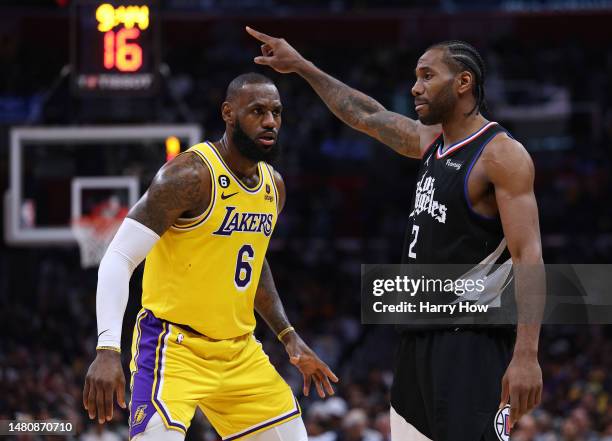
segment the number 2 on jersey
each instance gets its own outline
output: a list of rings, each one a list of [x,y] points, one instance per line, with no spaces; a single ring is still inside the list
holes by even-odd
[[[250,263],[254,258],[254,252],[253,247],[249,244],[245,244],[239,249],[237,257],[236,268],[234,278],[234,283],[238,290],[242,291],[246,289],[251,282],[252,274],[252,267]]]
[[[418,237],[419,230],[419,226],[413,224],[412,233],[411,235],[413,235],[413,240],[411,241],[408,253],[408,257],[416,259],[416,254],[413,249],[416,244]]]

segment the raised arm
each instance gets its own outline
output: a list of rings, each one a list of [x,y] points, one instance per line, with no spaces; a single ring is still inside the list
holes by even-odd
[[[537,204],[534,193],[534,167],[530,156],[520,143],[504,135],[492,141],[482,154],[482,161],[487,175],[494,186],[496,199],[505,236],[512,259],[515,279],[515,294],[518,317],[516,342],[512,359],[502,381],[502,394],[500,406],[507,404],[509,399],[511,407],[510,424],[514,424],[524,414],[540,403],[542,390],[542,374],[538,362],[538,345],[540,328],[545,300],[545,276],[542,256]]]
[[[194,212],[206,208],[210,199],[211,180],[209,171],[194,154],[185,154],[178,157],[160,169],[147,192],[130,211],[114,237],[100,263],[96,299],[96,309],[98,332],[97,354],[86,375],[83,393],[83,405],[92,419],[97,417],[100,424],[112,419],[113,413],[113,398],[116,393],[118,405],[125,408],[125,377],[121,365],[120,350],[122,322],[129,296],[129,281],[134,270],[144,259],[163,233],[184,213]]]
[[[421,158],[422,150],[426,148],[440,131],[439,126],[426,126],[405,116],[387,110],[377,101],[361,92],[354,89],[319,69],[311,62],[304,59],[286,40],[272,37],[247,27],[247,32],[255,38],[264,43],[261,47],[262,55],[255,58],[257,64],[267,65],[281,73],[296,73],[304,78],[321,98],[327,106],[338,118],[351,127],[373,137],[402,155],[415,158]]]

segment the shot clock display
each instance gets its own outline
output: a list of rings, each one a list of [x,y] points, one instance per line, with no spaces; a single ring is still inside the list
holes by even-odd
[[[91,95],[148,95],[155,91],[157,85],[159,56],[155,0],[120,0],[114,1],[96,0],[81,0],[74,3],[72,18],[72,80],[73,90],[80,94]]]

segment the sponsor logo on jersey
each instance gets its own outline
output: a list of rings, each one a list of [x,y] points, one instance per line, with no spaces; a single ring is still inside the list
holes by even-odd
[[[224,200],[229,198],[239,193],[237,192],[231,193],[226,195],[223,191],[221,194],[221,199]]]
[[[497,412],[495,417],[494,426],[495,432],[497,436],[500,441],[510,441],[510,426],[509,422],[510,412],[510,405],[506,405]]]
[[[433,218],[441,223],[445,223],[446,217],[447,207],[435,200],[435,178],[428,176],[426,172],[417,183],[414,211],[410,215],[418,215],[424,212],[432,216]]]
[[[132,426],[135,426],[143,422],[146,416],[146,412],[147,404],[143,404],[143,405],[138,406],[134,413],[132,420]]]
[[[254,233],[262,233],[266,236],[270,237],[272,230],[273,214],[263,213],[245,213],[236,211],[236,207],[230,206],[225,207],[226,213],[222,222],[218,229],[212,233],[214,235],[229,236],[235,232]]]
[[[184,335],[181,333],[180,332],[177,336],[176,341],[179,344],[181,344],[184,339]]]
[[[454,161],[451,159],[447,159],[445,163],[445,164],[447,168],[451,168],[458,171],[460,170],[463,164],[463,161]]]

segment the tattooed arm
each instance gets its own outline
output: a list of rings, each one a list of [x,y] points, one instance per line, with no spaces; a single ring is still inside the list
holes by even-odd
[[[373,137],[402,155],[415,158],[420,158],[423,151],[431,142],[441,130],[439,126],[426,126],[405,116],[387,110],[376,100],[352,88],[322,71],[312,63],[306,60],[291,46],[284,39],[274,38],[247,27],[247,32],[254,37],[264,43],[261,48],[263,56],[255,57],[255,63],[267,65],[282,73],[296,72],[306,80],[334,114],[345,123],[351,127]]]
[[[210,202],[211,192],[211,179],[209,170],[194,153],[181,154],[170,162],[164,165],[155,176],[148,190],[129,212],[128,217],[135,220],[151,229],[160,236],[180,217],[184,215],[185,217],[196,216],[204,211]]]
[[[290,323],[286,315],[284,308],[277,291],[267,259],[265,259],[263,265],[255,299],[255,309],[258,313],[266,322],[271,330],[277,335],[286,328],[290,327]]]
[[[98,341],[96,357],[87,372],[83,392],[83,405],[92,419],[97,417],[99,424],[111,420],[113,415],[113,399],[115,395],[120,406],[125,408],[125,377],[122,369],[120,355],[122,323],[129,296],[129,281],[134,270],[146,256],[161,236],[182,214],[193,215],[201,213],[209,205],[211,182],[210,173],[204,164],[193,154],[183,154],[163,166],[156,176],[147,192],[129,212],[106,251],[98,271],[98,282],[96,298],[96,312],[98,328]]]
[[[280,338],[289,356],[291,363],[299,369],[303,376],[304,382],[303,393],[307,396],[310,390],[311,384],[314,383],[318,393],[321,398],[325,397],[325,393],[333,395],[334,391],[329,380],[337,383],[338,379],[328,366],[316,355],[300,337],[294,329],[284,333]],[[266,322],[272,331],[277,335],[291,326],[276,288],[270,268],[266,258],[264,261],[255,299],[255,308],[258,313]],[[285,202],[285,185],[280,175],[274,170],[274,178],[279,194],[278,208],[279,212],[283,209]]]
[[[266,322],[272,331],[277,335],[282,331],[290,326],[290,324],[277,291],[267,259],[265,259],[263,265],[255,300],[255,309]],[[285,184],[280,174],[275,169],[273,173],[276,186],[279,194],[277,203],[279,215],[284,207],[286,196]]]
[[[317,68],[314,64],[308,62],[296,72],[308,82],[333,113],[347,125],[376,139],[402,155],[415,158],[421,158],[421,137],[427,129],[419,122],[394,112],[388,111],[374,99],[336,79]],[[433,140],[436,134],[432,133],[428,140]]]

